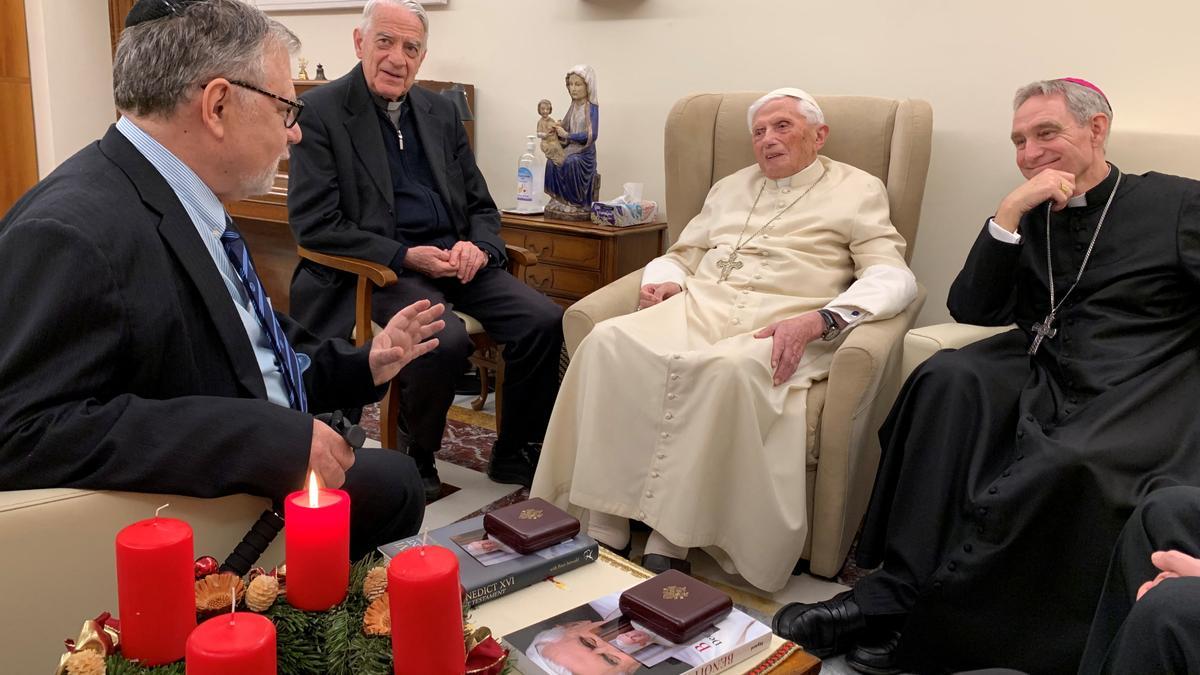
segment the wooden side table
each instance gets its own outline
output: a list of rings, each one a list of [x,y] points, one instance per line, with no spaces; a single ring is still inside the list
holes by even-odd
[[[528,269],[524,278],[528,285],[543,292],[564,308],[603,286],[642,267],[665,250],[666,222],[624,227],[614,227],[586,222],[557,220],[543,217],[501,212],[501,235],[507,244],[523,247],[537,254],[538,264]]]

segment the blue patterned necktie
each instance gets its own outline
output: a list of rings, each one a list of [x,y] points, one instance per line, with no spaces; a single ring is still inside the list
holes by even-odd
[[[225,231],[220,235],[222,245],[250,298],[259,321],[267,333],[285,382],[291,407],[296,410],[307,411],[307,403],[299,361],[268,302],[266,294],[252,264],[244,241],[231,220],[227,215]]]

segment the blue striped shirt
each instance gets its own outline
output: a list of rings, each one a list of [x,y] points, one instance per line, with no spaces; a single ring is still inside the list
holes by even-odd
[[[269,401],[285,407],[290,407],[285,381],[267,332],[260,323],[247,292],[222,246],[220,236],[225,230],[225,219],[227,215],[221,202],[208,186],[183,162],[129,119],[121,117],[115,126],[155,168],[164,178],[184,207],[222,278],[240,317],[262,374]],[[305,355],[298,355],[303,368],[307,361]]]

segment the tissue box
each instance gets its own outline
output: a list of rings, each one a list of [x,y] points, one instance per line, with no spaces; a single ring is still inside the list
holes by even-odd
[[[624,592],[619,598],[619,607],[622,613],[657,634],[677,644],[686,643],[728,615],[732,609],[732,600],[728,595],[696,579],[676,570],[668,570]]]
[[[656,213],[657,207],[656,202],[645,200],[629,203],[619,200],[605,202],[593,202],[592,207],[591,221],[597,224],[622,227],[652,222]]]
[[[529,554],[572,538],[580,532],[580,521],[541,498],[534,498],[484,514],[484,528],[487,533],[519,553]]]

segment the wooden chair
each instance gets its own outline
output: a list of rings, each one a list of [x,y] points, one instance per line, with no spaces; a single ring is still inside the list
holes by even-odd
[[[395,271],[384,265],[357,258],[324,254],[297,245],[297,251],[300,257],[337,270],[354,274],[357,278],[355,310],[355,326],[352,337],[356,345],[365,345],[379,328],[371,319],[373,289],[398,283]],[[485,331],[481,323],[470,315],[456,310],[455,314],[463,320],[476,351],[468,359],[479,370],[481,387],[479,395],[472,403],[474,410],[480,410],[486,402],[490,378],[495,380],[496,424],[500,429],[503,399],[504,364],[500,347]],[[380,407],[380,426],[381,446],[388,448],[398,449],[399,393],[395,380],[389,386]],[[537,255],[525,249],[509,245],[506,249],[509,263],[507,270],[519,279],[524,280],[528,269],[537,264]]]

